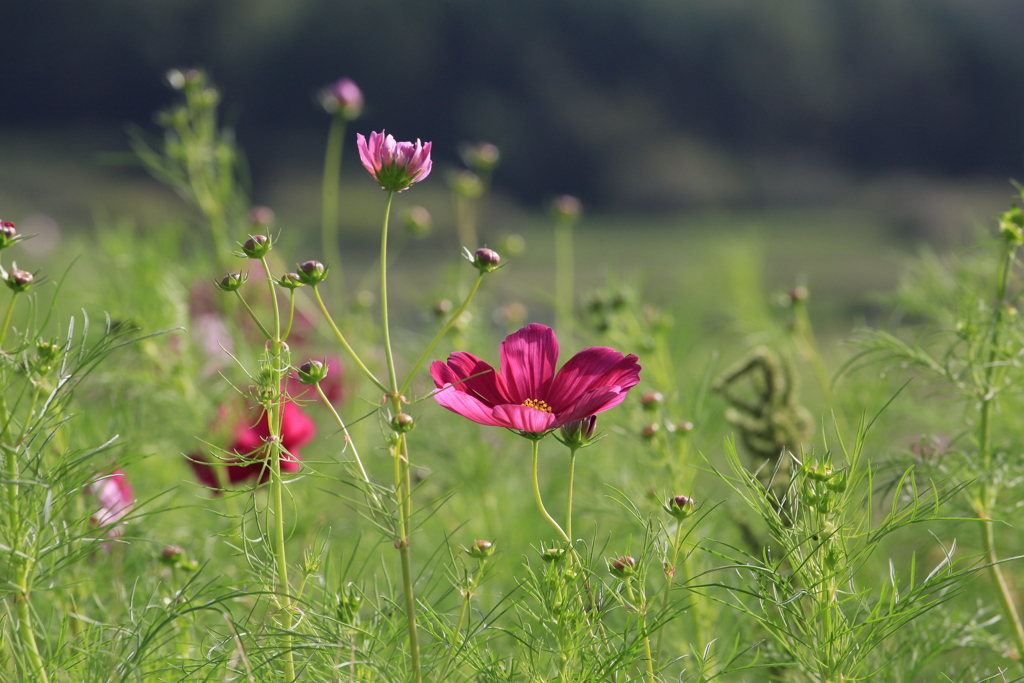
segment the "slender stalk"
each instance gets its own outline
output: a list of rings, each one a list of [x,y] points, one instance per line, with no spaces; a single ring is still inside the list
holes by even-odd
[[[291,289],[289,292],[289,309],[288,322],[284,333],[282,336],[282,340],[287,340],[289,337],[293,326],[295,310],[295,289]]]
[[[338,242],[339,223],[338,216],[340,173],[347,120],[340,113],[333,117],[327,140],[322,185],[322,220],[321,233],[324,258],[332,266],[337,284],[332,286],[332,292],[340,302],[344,297],[344,279],[342,274],[341,257]]]
[[[20,640],[25,648],[36,681],[40,683],[48,683],[49,679],[45,669],[36,639],[32,621],[32,614],[29,602],[30,587],[27,585],[32,567],[31,562],[23,559],[21,563],[21,570],[19,574],[18,588],[23,591],[20,597],[16,596]]]
[[[556,269],[555,296],[556,327],[559,336],[565,339],[571,336],[573,327],[574,275],[573,230],[573,221],[560,219],[556,222],[555,233],[555,247]]]
[[[409,636],[411,665],[413,670],[414,683],[422,683],[421,661],[415,607],[414,585],[412,576],[409,534],[411,511],[411,481],[405,435],[403,433],[395,447],[396,492],[398,492],[399,530],[399,538],[396,544],[399,550],[403,577],[404,598]],[[392,401],[397,404],[397,397]]]
[[[318,288],[314,286],[313,291],[321,312],[334,332],[338,340],[346,350],[353,361],[370,381],[385,393],[389,391],[388,387],[381,383],[361,360],[349,344],[333,320],[326,308],[320,295]]]
[[[637,611],[639,623],[639,629],[643,636],[643,640],[645,652],[647,678],[650,683],[656,683],[655,674],[649,635],[646,632],[644,609],[641,606],[637,605],[631,579],[628,578],[624,580],[630,602],[635,610]]]
[[[540,491],[538,473],[539,445],[539,439],[532,439],[532,480],[535,499],[538,508],[542,515],[555,529],[563,540],[571,545],[571,538],[551,516],[547,511],[544,505]]]
[[[279,341],[283,339],[281,335],[281,318],[279,306],[276,294],[275,284],[269,265],[265,256],[260,258],[264,269],[266,280],[268,284],[270,298],[272,303],[274,315],[274,335],[273,339]]]
[[[572,520],[573,498],[574,474],[575,466],[576,448],[570,448],[570,459],[568,483],[566,523],[566,535],[572,540]]]
[[[476,573],[467,586],[463,596],[463,600],[455,631],[455,637],[458,640],[465,622],[473,594],[475,588],[479,582],[486,564],[486,558],[482,558],[479,563],[478,568]],[[455,643],[450,647],[443,666],[437,679],[438,683],[443,683],[450,668],[456,649],[461,648],[461,643]]]
[[[666,577],[665,590],[663,594],[662,612],[667,611],[670,599],[670,593],[674,582],[675,572],[678,565],[678,554],[680,550],[683,526],[682,520],[677,520],[676,532],[674,537],[671,563],[669,568],[666,572]],[[659,630],[656,643],[655,654],[655,661],[660,664],[663,641],[665,630],[664,626]]]
[[[14,292],[9,303],[2,325],[0,328],[0,345],[1,347],[6,337],[6,334],[9,328],[18,292]]]
[[[346,425],[326,396],[318,382],[315,386],[318,394],[326,407],[330,410],[343,434],[347,444],[351,447],[354,458],[360,473],[370,495],[379,510],[383,510],[384,506],[374,491],[373,484],[364,466],[358,453],[354,442],[351,438]]]
[[[420,369],[435,347],[464,312],[475,295],[483,278],[484,274],[482,271],[478,276],[471,290],[460,306],[437,334],[417,361],[405,382],[398,393],[403,396],[411,385]]]
[[[387,249],[389,216],[395,191],[389,191],[383,219],[381,244],[380,267],[381,315],[382,334],[391,388],[393,393],[398,394],[398,385],[390,339],[388,316],[387,277]]]
[[[240,291],[239,290],[235,290],[236,295],[251,318],[260,330],[268,340],[276,338],[268,331],[245,300]]]

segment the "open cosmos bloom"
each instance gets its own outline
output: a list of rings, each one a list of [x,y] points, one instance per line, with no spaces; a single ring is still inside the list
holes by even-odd
[[[265,411],[255,425],[241,424],[228,451],[240,456],[214,463],[201,454],[193,454],[186,456],[198,480],[203,484],[214,489],[220,488],[215,467],[225,467],[225,481],[232,484],[253,480],[263,483],[269,480],[270,475],[265,442],[270,437],[269,416]],[[300,448],[310,442],[315,434],[315,422],[296,404],[288,400],[282,406],[281,440],[281,471],[294,473],[300,469]]]
[[[107,475],[98,477],[89,484],[88,491],[98,504],[98,509],[90,516],[90,522],[97,527],[106,528],[106,538],[112,539],[122,535],[125,526],[120,522],[131,510],[134,504],[134,491],[125,476],[123,470],[118,469]],[[109,546],[105,545],[109,551]]]
[[[398,142],[390,134],[371,132],[368,140],[362,134],[357,134],[357,147],[362,164],[384,190],[399,192],[428,177],[432,167],[431,152],[432,142]]]
[[[624,355],[607,347],[591,347],[576,354],[556,373],[559,346],[553,330],[541,324],[531,324],[506,338],[500,348],[500,371],[467,352],[452,353],[447,362],[435,361],[431,366],[431,374],[438,389],[433,396],[440,405],[477,423],[508,428],[527,435],[542,434],[577,420],[581,420],[619,405],[625,398],[629,389],[639,382],[640,366],[635,355]]]

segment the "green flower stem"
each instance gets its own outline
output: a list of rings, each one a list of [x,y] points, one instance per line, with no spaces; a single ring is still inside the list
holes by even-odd
[[[634,591],[632,587],[632,580],[627,577],[624,581],[629,599],[632,606],[637,611],[639,623],[639,630],[643,635],[643,640],[645,652],[647,678],[650,683],[656,683],[650,639],[646,631],[644,610],[645,608],[637,604]]]
[[[295,309],[295,290],[291,289],[289,292],[289,313],[287,326],[281,340],[287,340],[289,337],[293,326]]]
[[[354,442],[351,438],[346,425],[326,396],[318,382],[315,386],[319,396],[334,417],[340,428],[343,434],[347,444],[351,447],[354,458],[367,489],[374,502],[378,511],[382,511],[385,507],[376,494],[374,490],[373,484],[364,466],[359,455]]]
[[[269,414],[268,420],[270,435],[268,442],[271,464],[271,511],[274,518],[274,545],[277,575],[279,606],[282,614],[283,648],[284,680],[289,683],[295,680],[294,656],[291,646],[291,631],[293,626],[284,527],[283,483],[281,474],[280,409],[280,402],[276,400],[268,406]]]
[[[14,292],[9,303],[2,325],[0,328],[0,345],[1,347],[6,337],[12,317],[18,292]]]
[[[804,358],[811,368],[823,397],[838,424],[844,432],[849,430],[845,417],[836,404],[829,374],[820,353],[805,300],[795,300],[793,304],[794,318],[794,330],[796,334],[797,344]]]
[[[18,577],[17,588],[21,591],[21,595],[16,597],[20,639],[28,656],[29,663],[35,676],[34,680],[40,683],[48,683],[49,679],[44,666],[37,643],[32,622],[32,611],[29,603],[31,587],[28,583],[32,568],[32,560],[22,559],[20,563],[20,571]]]
[[[482,558],[479,562],[478,568],[475,574],[467,586],[463,596],[462,604],[455,631],[455,637],[458,642],[460,636],[468,613],[473,593],[481,578],[486,564],[486,558]],[[443,666],[436,680],[442,682],[446,680],[446,676],[450,668],[456,650],[462,648],[462,643],[457,642],[452,644],[450,647]]]
[[[381,318],[382,334],[392,394],[398,395],[398,385],[390,339],[388,316],[387,275],[387,252],[388,230],[390,212],[394,195],[394,190],[388,192],[388,196],[385,208],[382,229],[380,264]],[[398,405],[395,406],[397,412]]]
[[[235,290],[236,295],[251,318],[260,330],[268,340],[275,339],[262,323],[248,304],[239,290]]]
[[[677,526],[672,549],[672,557],[670,566],[666,571],[666,578],[665,589],[663,595],[663,600],[662,611],[667,611],[670,599],[670,594],[674,581],[675,570],[678,566],[678,555],[680,550],[682,537],[683,524],[683,520],[677,520]],[[660,664],[663,640],[665,631],[664,626],[659,631],[656,644],[655,653],[655,661]]]
[[[556,221],[555,234],[555,248],[556,270],[555,295],[556,328],[560,337],[567,338],[571,337],[573,327],[574,275],[573,230],[573,221],[560,219]]]
[[[381,383],[361,360],[349,344],[333,320],[326,308],[323,302],[317,287],[313,285],[313,291],[317,302],[322,313],[338,339],[353,361],[370,381],[378,387],[383,392],[388,393],[388,387]]]
[[[563,540],[571,545],[571,539],[557,522],[551,516],[547,511],[544,505],[540,491],[538,473],[539,445],[539,439],[532,439],[532,478],[534,495],[537,506],[542,515],[555,529]]]
[[[322,223],[321,230],[323,254],[328,263],[332,266],[334,276],[332,290],[338,301],[342,301],[344,297],[344,279],[342,273],[341,256],[338,244],[339,221],[338,216],[340,173],[347,119],[339,114],[333,117],[327,140],[322,185]]]
[[[573,494],[575,463],[576,453],[578,449],[574,448],[570,448],[570,459],[568,483],[566,523],[566,535],[572,540],[572,522]]]
[[[414,683],[422,683],[422,677],[419,642],[416,617],[414,588],[411,565],[410,544],[411,490],[411,480],[406,439],[406,435],[402,434],[394,448],[396,483],[396,491],[398,495],[399,529],[399,537],[396,543],[400,553],[403,578],[404,599],[410,643],[410,655]],[[398,403],[397,397],[393,397],[393,405]]]
[[[274,335],[273,339],[279,341],[283,339],[281,335],[281,317],[276,293],[275,284],[269,265],[265,256],[260,258],[265,272],[266,281],[267,281],[274,314]]]
[[[978,435],[978,449],[982,472],[987,474],[991,471],[992,457],[990,446],[990,412],[997,392],[993,380],[1004,315],[1003,305],[1016,250],[1015,246],[1007,245],[1004,249],[997,275],[997,296],[990,352],[981,389]],[[989,480],[984,479],[980,495],[974,504],[983,529],[983,546],[989,573],[997,588],[1004,615],[1013,627],[1017,645],[1018,655],[1024,655],[1024,628],[1012,594],[1001,569],[996,548],[992,512],[998,493]]]
[[[476,293],[484,276],[482,271],[478,276],[471,290],[460,306],[437,334],[417,361],[405,382],[399,391],[399,395],[404,395],[411,385],[419,371],[435,347],[459,318],[466,309]]]

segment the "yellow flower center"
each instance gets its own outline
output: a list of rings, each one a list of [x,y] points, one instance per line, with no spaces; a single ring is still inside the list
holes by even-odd
[[[549,405],[544,401],[527,398],[522,405],[536,409],[546,413],[552,413],[553,411]]]

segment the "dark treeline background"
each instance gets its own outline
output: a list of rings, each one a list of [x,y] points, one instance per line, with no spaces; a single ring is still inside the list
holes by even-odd
[[[268,166],[292,160],[317,163],[327,116],[314,104],[317,89],[344,74],[355,79],[366,93],[367,111],[352,132],[386,128],[400,137],[434,139],[438,159],[454,163],[456,145],[463,140],[491,140],[503,149],[502,189],[532,203],[552,192],[577,192],[593,207],[639,209],[817,197],[858,178],[905,171],[943,177],[1024,175],[1024,2],[1011,0],[507,0],[71,0],[0,2],[1,128],[8,131],[84,127],[119,129],[128,121],[151,122],[153,112],[173,99],[161,77],[170,66],[205,66],[224,91],[226,110],[252,160],[256,182]]]

